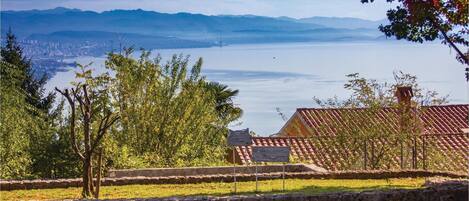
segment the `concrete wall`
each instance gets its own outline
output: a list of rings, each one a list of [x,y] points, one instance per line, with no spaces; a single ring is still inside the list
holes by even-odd
[[[112,178],[135,177],[156,177],[179,176],[192,176],[215,175],[224,175],[233,174],[233,166],[220,166],[218,167],[197,167],[175,168],[159,168],[137,169],[111,170],[108,173],[108,177]],[[304,172],[317,171],[310,166],[306,166],[302,164],[292,164],[288,165],[285,165],[285,172]],[[269,173],[282,172],[283,165],[266,165],[262,166],[258,166],[258,173]],[[256,166],[244,166],[236,165],[236,173],[243,174],[254,174],[256,170]]]

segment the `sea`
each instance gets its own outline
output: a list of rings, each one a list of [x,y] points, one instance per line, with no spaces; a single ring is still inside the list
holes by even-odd
[[[180,49],[170,49],[152,50],[153,56],[160,54],[163,59],[163,63],[175,54],[189,55],[192,64],[199,58],[203,58],[203,73],[208,80],[219,82],[239,91],[239,95],[234,100],[235,104],[243,109],[244,113],[241,119],[231,125],[231,129],[242,129],[247,128],[261,136],[267,136],[277,133],[297,108],[318,107],[313,101],[313,97],[324,99],[336,97],[343,100],[351,94],[344,87],[347,74],[358,73],[364,77],[377,80],[381,82],[393,82],[393,72],[399,71],[416,75],[421,88],[438,91],[443,96],[449,96],[450,104],[469,103],[469,86],[465,80],[464,73],[465,66],[457,62],[455,58],[455,52],[446,46],[436,42],[423,44],[391,40],[389,41],[355,42],[321,42],[299,43],[255,44],[231,45],[220,47]],[[75,69],[71,68],[67,71],[58,73],[47,83],[47,89],[51,90],[56,86],[60,88],[70,86],[70,82],[74,80]],[[98,74],[106,71],[104,64],[106,57],[80,57],[68,59],[67,62],[77,62],[81,64],[88,64],[92,62],[91,68]]]

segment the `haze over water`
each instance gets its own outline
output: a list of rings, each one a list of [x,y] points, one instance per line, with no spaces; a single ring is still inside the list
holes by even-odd
[[[450,103],[468,103],[467,85],[464,78],[464,66],[456,61],[449,48],[438,43],[419,44],[400,41],[385,41],[383,42],[311,43],[260,44],[240,45],[233,45],[222,47],[187,49],[174,49],[154,50],[153,54],[161,53],[164,62],[174,54],[181,53],[191,55],[191,65],[199,56],[204,59],[203,72],[209,80],[220,82],[240,91],[239,95],[234,101],[245,111],[239,125],[233,125],[233,129],[244,128],[248,127],[259,135],[265,136],[278,132],[284,122],[275,109],[279,108],[288,118],[294,113],[296,108],[305,107],[317,107],[312,100],[314,96],[324,99],[336,96],[343,98],[349,95],[342,87],[346,80],[345,75],[358,72],[364,77],[393,82],[393,71],[403,71],[417,76],[421,87],[438,91],[443,95],[449,95]],[[74,77],[73,70],[66,72],[60,72],[48,82],[48,89],[58,86],[67,87]],[[104,72],[104,57],[82,57],[71,60],[83,64],[93,61],[93,68],[100,72]]]

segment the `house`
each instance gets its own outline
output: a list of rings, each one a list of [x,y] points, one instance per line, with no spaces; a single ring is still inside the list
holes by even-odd
[[[417,108],[411,106],[412,90],[408,87],[402,87],[396,91],[399,107],[374,109],[368,108],[298,108],[292,116],[281,129],[276,137],[253,137],[253,146],[290,146],[293,160],[307,162],[329,170],[337,170],[355,168],[359,169],[362,162],[358,162],[361,157],[368,161],[372,156],[366,156],[362,157],[364,153],[368,154],[369,150],[363,153],[363,149],[352,151],[345,146],[337,144],[336,140],[331,140],[341,133],[346,132],[361,132],[365,129],[370,129],[379,134],[394,135],[404,132],[410,132],[416,135],[414,144],[411,150],[407,150],[407,159],[391,156],[387,159],[389,162],[378,168],[397,169],[401,167],[406,168],[431,169],[461,171],[467,170],[469,139],[469,126],[468,122],[469,104],[425,106]],[[236,148],[236,161],[241,164],[252,164],[249,146]],[[389,141],[376,139],[370,143],[375,143],[377,147],[387,145]],[[357,157],[357,164],[350,164],[350,157]],[[409,160],[406,166],[400,163],[405,160]],[[366,151],[369,144],[363,147]]]

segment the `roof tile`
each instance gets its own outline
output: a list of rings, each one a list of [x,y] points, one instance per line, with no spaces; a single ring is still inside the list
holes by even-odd
[[[334,135],[340,132],[340,128],[349,130],[371,125],[382,125],[384,129],[388,129],[393,132],[399,132],[399,109],[395,108],[384,108],[378,112],[374,113],[370,112],[367,108],[300,108],[296,110],[309,128],[317,135]],[[450,105],[424,106],[415,111],[419,119],[423,124],[423,134],[444,134],[461,133],[461,128],[469,128],[467,117],[469,112],[469,104],[461,104],[459,105]],[[364,121],[360,121],[360,119],[368,121],[372,124],[362,125]]]
[[[321,136],[314,136],[310,138],[296,137],[253,137],[253,145],[237,147],[236,150],[242,164],[252,164],[252,146],[269,146],[264,142],[270,142],[274,144],[273,146],[285,146],[291,143],[292,156],[303,162],[311,163],[329,170],[341,170],[345,168],[350,161],[345,157],[360,154],[358,150],[352,151],[337,144],[329,147],[325,141],[327,137]],[[467,159],[469,156],[467,149],[469,145],[469,135],[458,133],[456,134],[428,135],[421,135],[418,139],[419,146],[422,146],[422,140],[425,139],[427,144],[433,142],[435,143],[435,153],[439,153],[443,158],[433,164],[433,167],[441,170],[464,171],[466,170]],[[398,157],[393,157],[390,168],[398,168],[400,163]],[[422,161],[423,153],[419,151],[418,155],[419,161]],[[386,140],[379,140],[379,143],[386,143]],[[314,144],[313,139],[318,141]],[[427,155],[427,158],[432,157]]]

